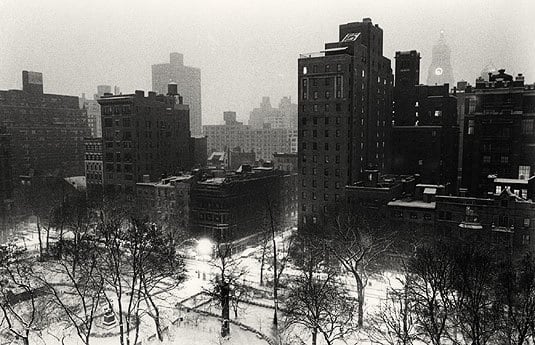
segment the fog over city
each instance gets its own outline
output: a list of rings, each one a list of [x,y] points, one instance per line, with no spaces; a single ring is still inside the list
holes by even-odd
[[[227,1],[99,1],[35,1],[1,0],[0,5],[0,84],[3,89],[20,88],[20,70],[43,71],[45,92],[72,95],[93,94],[96,84],[118,85],[126,94],[138,89],[151,90],[151,65],[169,61],[169,51],[183,52],[185,65],[201,68],[202,74],[203,124],[220,123],[223,110],[235,110],[239,120],[247,121],[250,111],[260,103],[262,96],[271,96],[273,106],[285,94],[296,100],[297,86],[297,54],[323,50],[323,42],[337,42],[337,25],[369,17],[384,30],[384,55],[393,61],[395,51],[415,49],[422,53],[420,82],[424,83],[431,57],[431,49],[438,39],[440,30],[444,30],[446,40],[452,51],[452,62],[455,80],[463,79],[473,83],[485,65],[493,63],[496,68],[505,68],[510,74],[523,73],[531,80],[535,75],[535,3],[531,1],[327,1],[251,1],[247,0]]]
[[[535,1],[327,0],[144,0],[0,0],[0,345],[444,345],[535,345]]]

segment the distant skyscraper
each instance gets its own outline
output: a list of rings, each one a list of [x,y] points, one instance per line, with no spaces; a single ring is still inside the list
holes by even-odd
[[[427,85],[436,85],[449,84],[450,87],[453,87],[454,83],[453,69],[451,63],[451,51],[448,45],[446,44],[443,31],[441,31],[439,40],[437,44],[433,46],[432,55],[432,61],[428,70]]]
[[[297,129],[297,104],[291,103],[291,97],[283,97],[280,102],[278,108],[272,108],[269,97],[263,97],[259,108],[256,108],[251,111],[248,125],[255,129],[259,129],[264,128],[265,124],[268,124],[270,128],[274,128]]]
[[[184,104],[189,105],[190,111],[190,128],[192,136],[198,136],[202,134],[202,120],[201,97],[201,69],[192,67],[185,66],[183,62],[183,55],[179,53],[170,53],[170,63],[156,64],[152,66],[152,86],[153,90],[161,94],[166,94],[168,85],[171,81],[177,84],[179,94],[184,98]]]
[[[82,94],[82,97],[79,98],[79,104],[81,109],[85,109],[87,113],[87,117],[88,125],[91,131],[91,137],[98,138],[102,137],[101,111],[97,99],[91,100],[85,98],[85,94]]]
[[[371,166],[384,170],[388,157],[388,134],[392,119],[392,72],[390,60],[383,56],[383,30],[366,17],[362,22],[357,22],[340,25],[338,42],[325,44],[325,49],[319,53],[302,54],[298,61],[298,89],[299,105],[298,110],[299,146],[298,155],[299,177],[299,225],[320,222],[323,215],[329,212],[329,206],[343,198],[345,185],[359,181],[364,170]]]
[[[97,99],[101,97],[106,93],[110,93],[111,95],[111,86],[109,85],[98,85],[97,88],[97,94],[95,94],[94,99]]]

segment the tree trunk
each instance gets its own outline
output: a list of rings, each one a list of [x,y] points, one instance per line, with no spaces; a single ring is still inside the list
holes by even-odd
[[[41,231],[40,218],[38,215],[36,218],[38,240],[39,244],[39,259],[42,260],[43,258],[43,245],[41,235]]]
[[[230,313],[230,288],[228,282],[222,281],[220,286],[221,294],[222,314],[222,318],[221,337],[223,338],[227,337],[230,333],[230,327],[229,323]]]
[[[266,240],[264,242],[264,246],[263,246],[261,262],[260,271],[260,285],[263,286],[263,277],[265,262],[265,255],[267,244],[267,237]]]
[[[361,327],[363,326],[363,317],[364,297],[364,286],[361,278],[357,276],[356,277],[357,288],[358,300],[358,326]]]
[[[312,345],[316,345],[317,343],[317,335],[318,331],[317,328],[313,328],[312,333]]]

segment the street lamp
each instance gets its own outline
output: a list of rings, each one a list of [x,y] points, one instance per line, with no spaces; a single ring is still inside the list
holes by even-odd
[[[197,253],[202,257],[209,257],[212,255],[213,249],[213,244],[211,240],[207,238],[202,238],[197,241]]]

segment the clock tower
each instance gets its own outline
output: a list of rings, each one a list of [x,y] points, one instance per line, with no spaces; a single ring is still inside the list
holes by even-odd
[[[437,44],[433,46],[432,55],[432,61],[429,68],[428,72],[427,81],[427,85],[440,85],[448,83],[453,88],[454,82],[453,72],[450,60],[451,51],[449,47],[445,42],[444,36],[444,32],[441,30],[439,40]]]

